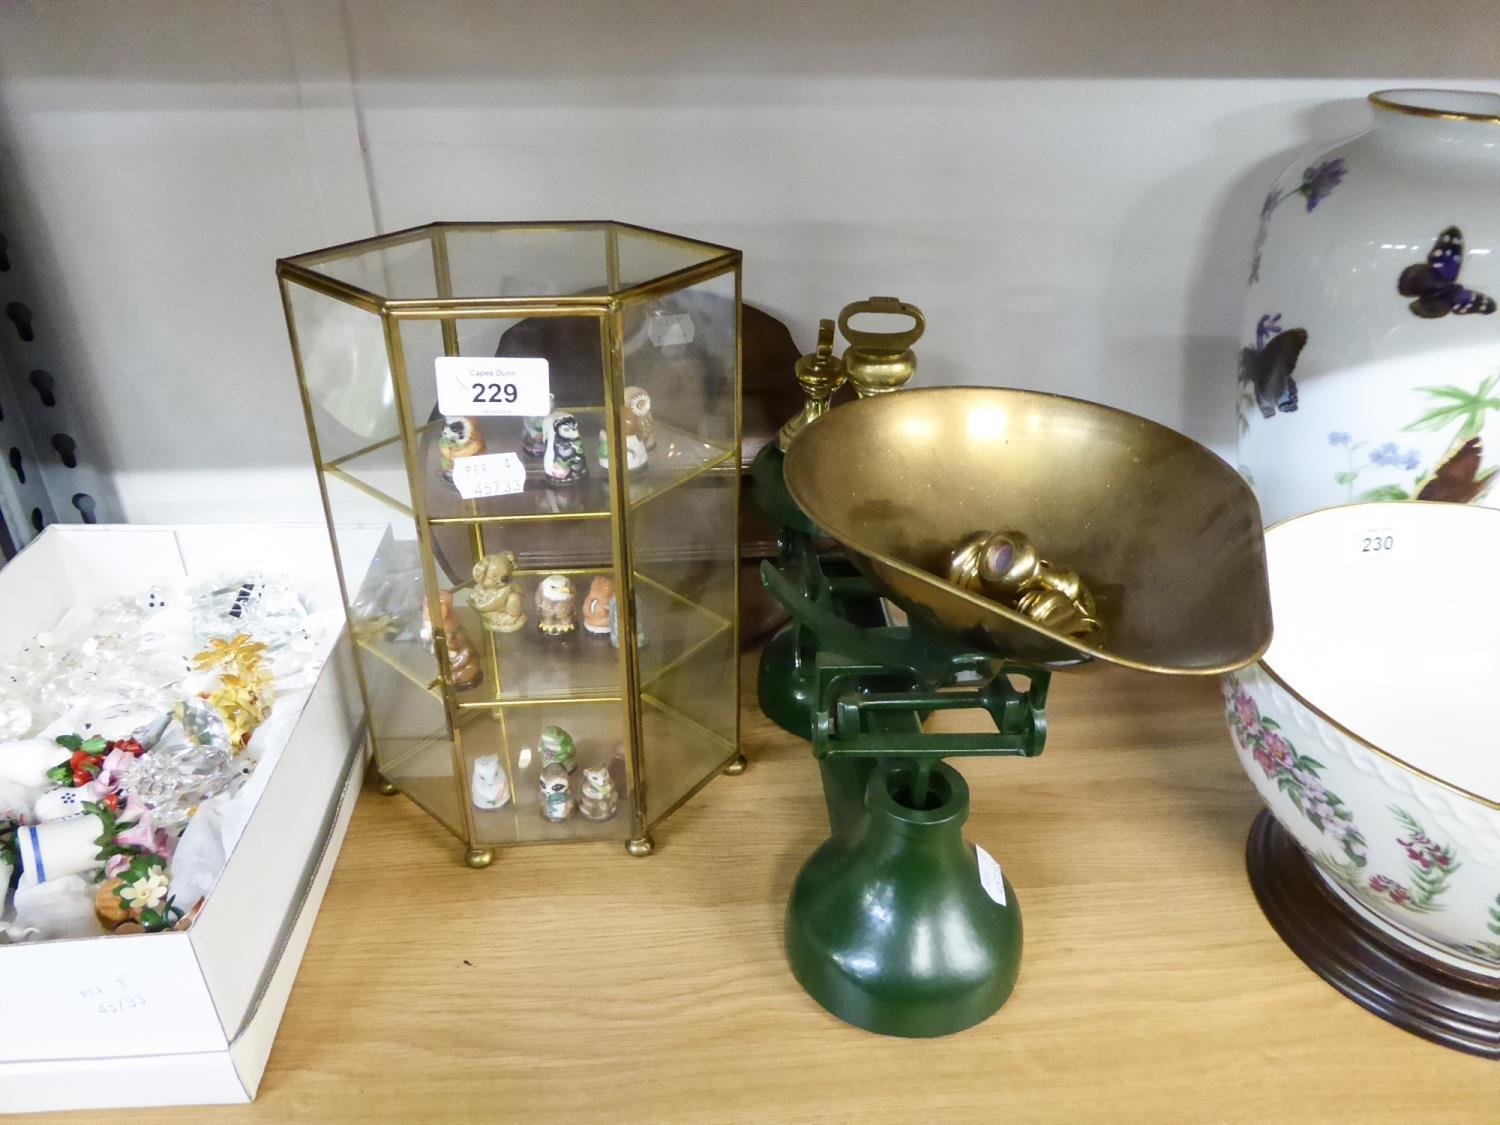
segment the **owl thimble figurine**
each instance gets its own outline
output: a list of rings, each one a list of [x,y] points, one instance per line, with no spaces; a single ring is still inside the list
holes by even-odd
[[[539,812],[546,821],[559,823],[569,819],[574,809],[571,776],[565,768],[557,764],[543,766],[539,776]]]
[[[576,762],[576,747],[572,737],[565,729],[555,725],[548,725],[541,731],[538,758],[542,766],[558,765],[564,768],[570,773],[574,770]]]
[[[554,411],[546,419],[546,444],[543,461],[543,471],[548,484],[557,487],[573,487],[585,481],[588,475],[587,463],[580,442],[580,433],[576,417],[567,411]]]
[[[624,389],[623,396],[627,415],[634,417],[637,430],[646,451],[654,451],[657,443],[654,428],[651,397],[643,388],[636,386],[628,386]]]
[[[546,576],[538,585],[536,599],[538,614],[537,629],[548,636],[565,636],[574,632],[576,627],[573,584],[567,576],[554,574]]]
[[[485,454],[486,446],[477,418],[458,416],[445,419],[439,441],[440,473],[443,478],[451,483],[455,460]]]
[[[583,767],[577,804],[579,813],[588,820],[604,821],[613,818],[618,810],[619,800],[610,768],[607,763]]]

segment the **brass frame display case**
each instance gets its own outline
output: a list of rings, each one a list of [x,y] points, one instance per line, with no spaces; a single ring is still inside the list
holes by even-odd
[[[280,260],[276,268],[335,557],[341,527],[389,520],[380,559],[359,581],[340,573],[382,788],[407,794],[464,841],[471,866],[486,866],[499,845],[618,839],[636,856],[652,851],[652,829],[720,772],[740,773],[738,673],[741,255],[732,249],[615,221],[557,223],[436,223]],[[452,468],[432,370],[439,356],[546,358],[554,408],[580,422],[598,418],[600,450],[579,436],[588,471],[581,487],[566,487],[531,462],[521,492],[465,500],[440,473]],[[579,764],[607,770],[618,797],[618,815],[547,819],[537,788],[543,729],[556,724],[571,732]],[[547,635],[536,629],[535,584],[551,575],[613,582],[614,635]],[[512,555],[528,623],[518,632],[502,631],[470,604],[473,566],[504,551]],[[488,415],[472,419],[483,452],[518,452],[525,419]],[[626,387],[649,390],[653,450],[643,465],[624,454],[637,434]],[[469,791],[476,761],[498,755],[504,796],[500,805],[478,804]]]

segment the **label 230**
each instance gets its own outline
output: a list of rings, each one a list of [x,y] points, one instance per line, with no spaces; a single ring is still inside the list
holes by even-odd
[[[496,357],[438,357],[435,362],[438,409],[444,416],[539,416],[548,414],[551,408],[548,361],[540,358]]]

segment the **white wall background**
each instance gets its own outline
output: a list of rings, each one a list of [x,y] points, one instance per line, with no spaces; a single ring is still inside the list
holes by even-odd
[[[927,312],[919,381],[1034,386],[1123,406],[1182,429],[1227,454],[1233,445],[1233,377],[1242,292],[1260,200],[1282,166],[1365,125],[1364,93],[1391,84],[1483,85],[1500,41],[1488,3],[1464,0],[1424,9],[1396,0],[976,0],[792,2],[553,0],[549,4],[306,0],[0,0],[0,228],[44,283],[49,331],[60,335],[69,384],[90,399],[90,453],[111,468],[128,519],[320,518],[273,274],[276,257],[433,219],[618,218],[725,242],[746,251],[746,298],[785,318],[805,347],[816,320],[869,293],[895,293]]]

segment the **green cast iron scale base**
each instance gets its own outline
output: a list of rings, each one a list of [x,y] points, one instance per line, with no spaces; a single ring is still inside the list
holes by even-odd
[[[794,885],[787,916],[786,945],[794,976],[821,1005],[848,1023],[881,1034],[918,1038],[950,1034],[984,1021],[1005,1002],[1018,976],[1022,941],[1020,912],[1013,889],[995,867],[987,880],[980,877],[986,860],[961,835],[969,807],[964,778],[942,758],[988,755],[1034,756],[1043,750],[1048,671],[966,648],[912,616],[906,626],[888,623],[880,594],[837,546],[820,545],[821,535],[789,497],[782,476],[783,455],[773,444],[760,453],[751,470],[757,501],[783,526],[778,563],[762,565],[762,582],[794,618],[763,650],[757,692],[763,712],[786,730],[810,741],[822,775],[832,835],[805,864]],[[991,717],[995,730],[981,734],[927,734],[922,721],[935,710],[980,709]]]

